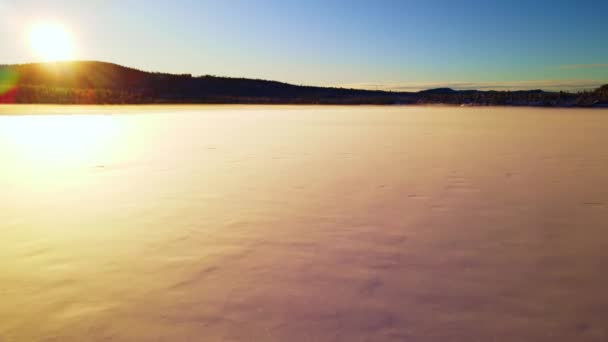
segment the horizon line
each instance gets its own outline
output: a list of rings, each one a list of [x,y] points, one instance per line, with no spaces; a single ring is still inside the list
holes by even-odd
[[[608,83],[608,79],[604,81],[588,79],[559,79],[508,81],[504,82],[498,81],[481,81],[477,82],[471,81],[421,82],[412,81],[398,82],[364,82],[320,85],[300,84],[293,82],[254,77],[238,76],[224,76],[208,73],[204,74],[182,73],[146,70],[116,62],[90,59],[74,59],[72,60],[40,61],[7,64],[0,62],[0,66],[7,66],[41,64],[74,63],[90,62],[111,64],[126,68],[148,73],[156,73],[174,75],[190,75],[194,77],[203,77],[208,76],[226,78],[260,80],[306,87],[322,87],[390,92],[416,92],[441,88],[448,88],[459,91],[473,90],[486,91],[528,91],[532,90],[555,91],[581,91],[592,90]],[[608,64],[572,64],[559,66],[564,69],[587,68],[608,67]]]

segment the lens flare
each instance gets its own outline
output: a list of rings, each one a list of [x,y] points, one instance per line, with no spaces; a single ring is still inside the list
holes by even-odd
[[[14,103],[16,98],[18,87],[17,86],[19,79],[19,74],[15,71],[8,69],[0,69],[0,103]]]

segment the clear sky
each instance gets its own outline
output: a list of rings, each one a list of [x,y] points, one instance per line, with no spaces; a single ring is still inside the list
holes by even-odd
[[[250,77],[279,80],[299,84],[329,85],[408,90],[438,86],[450,86],[461,89],[474,88],[486,89],[521,88],[570,89],[591,87],[608,82],[608,0],[549,1],[521,0],[385,0],[308,0],[304,1],[276,0],[175,0],[171,1],[139,0],[0,0],[0,64],[37,61],[26,38],[29,27],[40,21],[57,20],[70,30],[76,42],[76,59],[101,60],[152,71]]]

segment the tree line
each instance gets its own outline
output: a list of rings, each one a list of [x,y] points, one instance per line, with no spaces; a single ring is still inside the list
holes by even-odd
[[[588,92],[546,92],[541,90],[519,91],[479,91],[471,90],[459,91],[445,88],[414,92],[394,92],[326,87],[301,86],[267,80],[210,76],[194,77],[188,73],[179,75],[147,72],[110,63],[90,61],[77,62],[44,63],[0,66],[0,103],[96,104],[144,104],[167,103],[244,103],[277,104],[423,104],[541,106],[597,106],[608,105],[608,84]]]

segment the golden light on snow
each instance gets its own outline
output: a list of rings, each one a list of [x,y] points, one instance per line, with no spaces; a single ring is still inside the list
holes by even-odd
[[[332,340],[491,341],[502,338],[522,341],[549,341],[547,330],[566,341],[606,341],[606,274],[599,272],[606,259],[608,208],[607,145],[608,114],[601,110],[491,107],[341,106],[43,106],[0,105],[0,341],[82,340],[161,341],[328,341]]]
[[[75,117],[54,115],[45,117],[25,116],[6,121],[4,126],[0,128],[1,142],[11,147],[4,152],[27,162],[27,169],[47,168],[51,166],[70,166],[82,162],[100,154],[111,146],[111,142],[118,133],[120,129],[110,117],[100,116],[79,116]]]
[[[50,62],[54,61],[67,60],[74,58],[74,45],[73,38],[69,30],[59,23],[49,22],[42,22],[32,26],[29,32],[29,40],[31,47],[36,55],[45,62]]]

